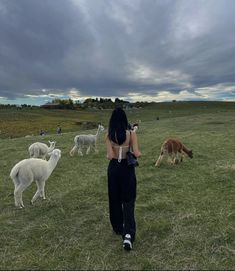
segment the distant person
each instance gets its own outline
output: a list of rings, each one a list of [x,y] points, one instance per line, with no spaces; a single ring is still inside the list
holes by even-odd
[[[44,130],[40,130],[40,135],[43,136],[45,135],[45,131]]]
[[[57,129],[57,134],[60,135],[62,134],[62,130],[60,126],[58,126]]]
[[[119,235],[122,235],[123,241],[123,246],[125,250],[131,250],[135,239],[136,229],[136,224],[134,215],[136,195],[136,181],[135,168],[127,166],[126,154],[131,146],[136,157],[140,157],[141,155],[138,146],[137,137],[136,133],[132,132],[128,129],[128,124],[127,117],[123,109],[117,107],[112,113],[109,123],[109,129],[105,139],[107,150],[107,157],[110,161],[108,167],[108,188],[110,221],[114,232]]]

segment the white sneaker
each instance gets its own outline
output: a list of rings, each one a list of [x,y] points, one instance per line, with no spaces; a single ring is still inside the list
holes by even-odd
[[[126,234],[124,238],[123,245],[124,249],[128,251],[130,251],[132,248],[131,235],[130,234]]]

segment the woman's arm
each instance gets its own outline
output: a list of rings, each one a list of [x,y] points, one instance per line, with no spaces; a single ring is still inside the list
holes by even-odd
[[[108,135],[106,135],[105,140],[107,151],[107,156],[106,154],[107,159],[112,160],[114,158],[114,154],[112,146],[110,141],[108,137]]]
[[[131,144],[133,151],[134,154],[137,158],[141,156],[141,152],[139,151],[138,142],[137,136],[135,132],[131,132],[130,135]]]

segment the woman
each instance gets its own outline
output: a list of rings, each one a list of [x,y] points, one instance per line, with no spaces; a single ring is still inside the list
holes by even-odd
[[[123,236],[123,248],[127,250],[132,250],[132,245],[135,239],[136,227],[134,212],[136,193],[136,184],[135,167],[128,167],[126,158],[126,154],[131,147],[136,157],[140,157],[141,155],[138,146],[137,137],[136,133],[128,130],[128,123],[126,115],[123,109],[117,107],[112,113],[109,123],[109,130],[105,140],[107,149],[107,157],[110,161],[108,168],[108,184],[109,206],[110,221],[115,233]]]

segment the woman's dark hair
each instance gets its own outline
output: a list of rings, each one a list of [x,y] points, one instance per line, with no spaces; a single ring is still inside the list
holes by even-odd
[[[110,140],[120,145],[124,143],[126,139],[126,131],[128,128],[128,124],[127,117],[125,111],[121,108],[117,107],[119,108],[114,109],[110,118],[109,125],[109,129],[108,136]]]

